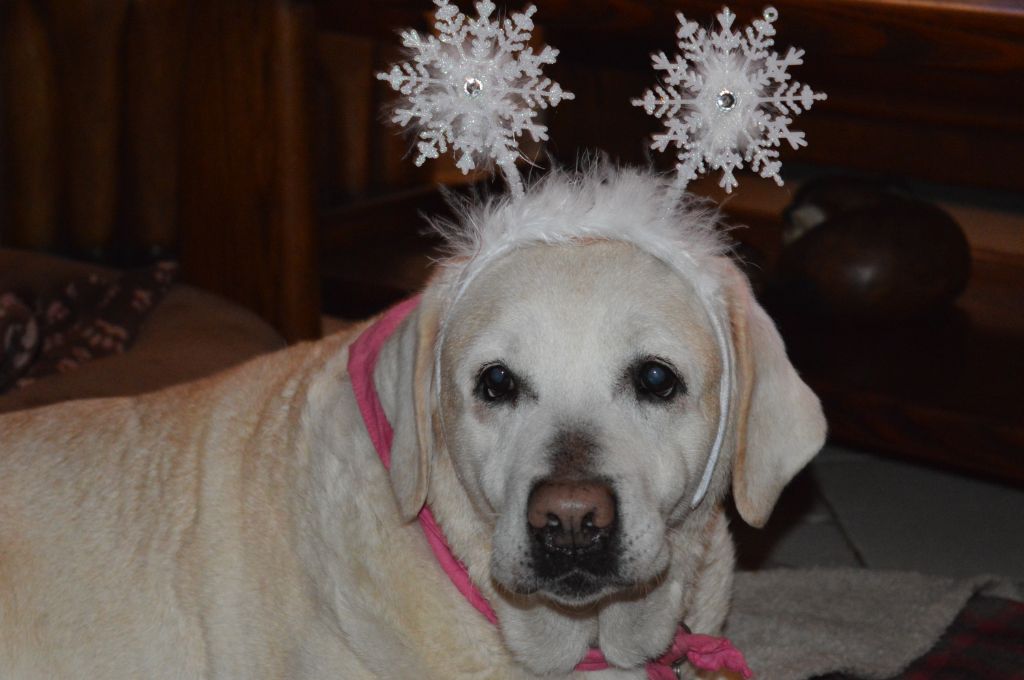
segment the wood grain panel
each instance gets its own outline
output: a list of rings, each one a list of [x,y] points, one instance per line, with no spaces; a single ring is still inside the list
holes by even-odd
[[[879,451],[1016,485],[1024,485],[1024,429],[1013,423],[999,422],[958,412],[917,405],[876,393],[837,392],[812,380],[811,384],[822,399],[829,425],[831,440],[869,450]]]
[[[51,248],[57,245],[58,174],[56,128],[57,104],[57,88],[55,76],[55,61],[42,20],[29,0],[16,0],[0,6],[0,130],[3,138],[0,145],[3,185],[3,212],[0,216],[0,239],[6,244],[23,248]]]
[[[123,156],[122,177],[124,216],[123,242],[131,249],[149,256],[171,253],[177,244],[179,155],[181,140],[182,95],[184,86],[187,4],[178,0],[135,0],[130,8],[125,27]]]
[[[324,118],[324,149],[317,149],[323,156],[321,163],[321,181],[334,193],[348,197],[364,195],[369,187],[371,179],[373,135],[367,133],[378,125],[374,96],[375,85],[374,72],[375,44],[370,38],[333,33],[324,33],[317,36],[318,73],[324,91],[321,108]]]
[[[181,199],[181,257],[186,278],[256,310],[292,340],[319,335],[318,269],[315,261],[307,77],[312,47],[309,6],[285,1],[193,0],[190,5],[183,113]]]
[[[50,0],[41,3],[56,55],[59,96],[60,125],[59,142],[64,163],[64,182],[66,194],[66,220],[72,231],[69,242],[80,254],[100,258],[114,235],[118,190],[118,156],[119,100],[122,77],[119,57],[128,0]]]

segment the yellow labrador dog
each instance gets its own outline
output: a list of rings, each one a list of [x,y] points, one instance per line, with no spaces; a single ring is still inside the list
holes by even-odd
[[[380,335],[366,377],[349,374],[352,334],[288,349],[211,378],[136,398],[73,402],[0,417],[0,679],[42,678],[322,678],[331,680],[573,677],[646,678],[645,664],[665,653],[682,621],[695,633],[716,634],[728,611],[733,558],[722,502],[731,489],[742,517],[758,526],[766,520],[782,487],[821,448],[825,428],[818,401],[793,371],[774,326],[752,297],[745,279],[724,256],[708,216],[672,201],[660,181],[643,172],[604,168],[576,176],[555,174],[520,199],[477,206],[454,231],[452,258],[391,331]],[[497,625],[456,586],[416,519],[425,504]],[[598,648],[609,668],[594,673],[573,670]],[[380,420],[368,416],[358,390],[381,408]]]

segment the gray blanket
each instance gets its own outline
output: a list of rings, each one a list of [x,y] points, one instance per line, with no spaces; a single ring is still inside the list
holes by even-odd
[[[800,680],[837,671],[867,678],[890,678],[904,669],[910,662],[928,652],[973,594],[983,592],[1017,600],[1017,589],[996,578],[953,579],[909,573],[855,569],[774,570],[738,573],[732,611],[725,633],[743,653],[759,680]]]

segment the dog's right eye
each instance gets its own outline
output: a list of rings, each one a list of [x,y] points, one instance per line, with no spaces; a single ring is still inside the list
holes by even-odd
[[[648,398],[655,397],[660,400],[665,401],[672,399],[680,388],[680,380],[668,366],[656,361],[646,361],[639,368],[637,375],[637,388],[640,395]]]
[[[516,396],[516,384],[514,375],[508,368],[500,364],[495,364],[484,369],[479,379],[477,390],[479,396],[486,401],[490,402],[511,400]]]

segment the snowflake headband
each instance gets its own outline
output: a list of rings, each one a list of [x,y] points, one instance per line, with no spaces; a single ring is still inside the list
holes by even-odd
[[[665,122],[665,131],[655,135],[651,147],[662,152],[671,144],[677,149],[676,185],[681,192],[700,173],[712,170],[722,170],[720,185],[729,193],[738,184],[733,172],[747,162],[752,170],[782,186],[778,148],[784,139],[795,149],[806,145],[804,133],[790,130],[793,115],[808,110],[816,100],[826,100],[826,95],[790,79],[788,68],[802,63],[803,51],[791,47],[783,58],[771,50],[778,11],[767,6],[762,17],[740,34],[731,28],[736,16],[726,7],[716,16],[721,30],[710,32],[679,13],[678,45],[682,53],[669,60],[663,52],[652,56],[653,69],[664,72],[664,83],[653,88],[632,103]]]
[[[555,63],[559,51],[545,45],[538,54],[529,45],[536,8],[532,5],[499,21],[492,19],[496,6],[489,0],[476,2],[477,19],[468,18],[449,0],[434,0],[436,37],[408,30],[400,35],[412,61],[393,65],[390,71],[376,74],[404,96],[405,103],[395,108],[391,121],[401,126],[418,128],[416,166],[451,149],[462,173],[493,164],[501,170],[515,198],[524,195],[524,183],[516,165],[521,137],[528,132],[535,141],[547,141],[547,127],[536,120],[539,112],[575,96],[542,74],[543,67]],[[729,193],[737,184],[734,172],[748,164],[751,170],[782,185],[778,147],[786,140],[794,150],[806,144],[804,133],[789,129],[793,117],[827,96],[790,79],[788,68],[802,64],[803,50],[790,48],[784,57],[773,51],[777,9],[769,7],[742,32],[733,30],[735,15],[726,7],[717,15],[718,31],[709,31],[678,12],[680,27],[676,33],[680,53],[669,59],[663,52],[652,55],[653,69],[663,73],[663,82],[631,102],[664,122],[664,131],[655,135],[650,147],[661,152],[674,145],[677,154],[675,187],[680,193],[700,173],[722,170],[720,185]]]
[[[722,359],[719,420],[715,440],[691,505],[698,505],[707,492],[726,435],[734,388],[734,357],[727,306],[708,265],[707,241],[694,222],[683,192],[700,171],[722,170],[721,186],[730,192],[737,183],[733,172],[748,163],[751,169],[782,184],[778,148],[784,139],[795,148],[806,144],[803,133],[789,130],[790,114],[800,113],[825,96],[790,80],[787,68],[802,63],[803,51],[792,49],[783,58],[771,50],[777,11],[770,7],[741,34],[731,30],[735,17],[726,7],[717,17],[720,30],[711,33],[678,13],[680,54],[670,61],[662,52],[653,56],[654,69],[665,73],[665,82],[632,103],[665,122],[665,132],[655,135],[651,147],[663,151],[673,144],[677,149],[676,179],[669,187],[645,173],[624,170],[610,175],[598,168],[573,182],[557,172],[527,192],[518,169],[519,139],[528,131],[535,141],[547,140],[547,127],[536,121],[538,112],[575,96],[541,74],[543,66],[554,64],[558,51],[546,46],[537,54],[529,47],[535,6],[497,21],[491,19],[496,6],[488,0],[476,2],[478,17],[470,20],[448,0],[434,0],[436,36],[424,37],[409,29],[401,37],[412,59],[376,76],[404,95],[405,102],[394,110],[392,122],[418,128],[417,165],[452,148],[459,168],[466,174],[480,165],[496,164],[508,182],[512,198],[465,212],[460,227],[446,231],[450,241],[461,248],[461,271],[441,324],[437,362],[452,309],[479,272],[500,256],[531,243],[565,243],[593,237],[629,242],[667,263],[695,286],[712,325]],[[643,220],[637,214],[650,206],[661,206],[662,214]],[[612,182],[632,188],[633,193],[608,191]],[[612,195],[621,199],[619,205],[600,198]],[[647,197],[647,205],[637,204],[637,197]],[[544,205],[546,213],[529,209]],[[540,200],[552,194],[558,201]]]
[[[532,17],[537,8],[532,6],[499,22],[490,20],[496,6],[488,0],[476,3],[478,18],[471,21],[447,0],[435,0],[437,36],[421,37],[414,29],[402,32],[402,41],[414,61],[394,65],[389,72],[376,75],[406,97],[406,105],[395,109],[392,121],[404,127],[415,124],[419,129],[417,167],[428,158],[437,158],[451,146],[457,160],[457,167],[467,174],[481,163],[495,163],[504,175],[514,196],[523,196],[523,179],[515,165],[519,154],[519,140],[526,131],[537,141],[547,141],[547,127],[536,121],[537,108],[555,107],[563,100],[573,99],[574,95],[541,74],[543,66],[555,63],[558,51],[546,45],[538,55],[527,45],[534,27]]]

